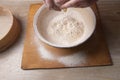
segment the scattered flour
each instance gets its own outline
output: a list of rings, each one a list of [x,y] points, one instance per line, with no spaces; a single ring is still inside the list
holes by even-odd
[[[86,56],[85,53],[79,52],[77,53],[73,53],[75,54],[63,57],[61,57],[57,60],[61,63],[62,63],[67,66],[71,66],[72,67],[77,66],[83,63],[85,63]]]
[[[65,66],[72,67],[77,66],[86,62],[85,59],[86,61],[86,56],[84,52],[78,52],[67,56],[63,56],[57,57],[54,55],[42,45],[40,44],[38,43],[40,43],[38,39],[35,37],[35,41],[38,48],[38,53],[39,51],[40,55],[43,59],[50,60],[55,60],[65,65]]]
[[[53,55],[52,54],[52,53],[47,50],[46,50],[44,46],[40,46],[38,49],[40,52],[41,57],[45,59],[51,60],[55,60],[55,56]]]
[[[34,40],[36,43],[35,44],[37,45],[38,49],[39,53],[40,51],[40,56],[45,59],[52,60],[54,60],[55,59],[51,52],[47,51],[43,45],[41,44],[40,43],[40,42],[36,36],[34,36]]]

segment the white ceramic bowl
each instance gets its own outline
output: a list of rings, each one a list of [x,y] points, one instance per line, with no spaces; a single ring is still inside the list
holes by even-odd
[[[60,48],[68,48],[77,46],[81,44],[87,40],[91,36],[95,29],[96,23],[96,19],[95,15],[93,11],[90,7],[84,8],[68,8],[67,11],[68,12],[71,10],[76,10],[81,16],[83,20],[83,23],[85,27],[85,30],[82,36],[76,43],[67,45],[57,44],[52,42],[47,39],[45,35],[46,33],[46,31],[45,30],[48,25],[49,21],[53,20],[52,19],[60,14],[61,14],[61,12],[55,11],[54,10],[50,10],[44,5],[40,8],[39,8],[34,17],[33,24],[35,32],[35,33],[40,40],[45,43],[51,46],[57,47]]]

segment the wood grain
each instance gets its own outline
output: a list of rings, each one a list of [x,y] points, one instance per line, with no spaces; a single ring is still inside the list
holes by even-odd
[[[93,9],[95,13],[97,18],[97,22],[96,29],[94,33],[89,40],[88,40],[83,44],[79,46],[72,48],[64,49],[60,48],[56,48],[51,46],[49,46],[43,43],[40,44],[43,44],[45,48],[53,53],[55,53],[55,54],[64,56],[65,55],[69,55],[79,51],[84,51],[87,56],[86,62],[84,64],[80,64],[76,66],[73,67],[78,67],[93,66],[110,65],[112,64],[108,48],[107,49],[107,45],[103,35],[102,27],[100,19],[100,16],[98,11],[97,6],[95,3],[92,7],[92,9]],[[42,58],[41,58],[39,54],[40,54],[37,49],[38,49],[38,48],[37,44],[39,43],[34,43],[35,39],[33,38],[37,35],[34,34],[33,25],[33,18],[35,13],[42,4],[35,4],[31,5],[29,14],[28,23],[27,31],[26,36],[24,48],[22,62],[22,69],[29,69],[46,68],[60,68],[69,67],[71,66],[66,66],[63,64],[62,64],[55,60],[54,61],[46,60]],[[31,46],[31,42],[33,43]]]
[[[120,10],[120,0],[99,0],[98,3],[99,10],[103,27],[105,34],[104,34],[108,44],[111,55],[114,65],[112,66],[93,67],[78,68],[62,69],[48,69],[42,70],[44,69],[36,70],[21,70],[20,66],[21,62],[21,58],[23,49],[23,44],[26,33],[26,25],[28,21],[28,11],[30,4],[38,3],[42,0],[0,0],[0,5],[3,5],[9,7],[12,11],[16,18],[17,18],[21,21],[22,27],[23,28],[21,36],[15,45],[14,45],[4,52],[0,54],[0,79],[3,80],[119,80],[120,78],[120,44],[119,46],[120,40],[120,14],[119,16]]]
[[[21,28],[20,24],[16,18],[14,16],[13,19],[13,23],[10,30],[5,37],[1,40],[0,41],[0,52],[2,52],[9,48],[11,45],[15,43],[18,38],[20,34]]]

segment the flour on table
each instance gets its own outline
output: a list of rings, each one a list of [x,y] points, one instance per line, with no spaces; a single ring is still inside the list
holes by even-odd
[[[55,55],[44,47],[44,45],[41,45],[40,42],[37,37],[33,38],[35,39],[35,44],[36,44],[38,48],[37,48],[41,58],[48,60],[50,60],[54,61],[52,60],[57,61],[60,63],[65,65],[66,66],[72,67],[77,66],[86,62],[85,59],[86,61],[86,56],[85,52],[79,52],[71,54],[72,55],[64,56],[56,57]]]
[[[74,53],[74,54],[62,57],[61,56],[58,60],[59,62],[65,64],[63,65],[74,67],[72,66],[77,66],[81,64],[85,63],[86,56],[84,52],[76,52],[78,53]]]
[[[53,55],[52,54],[50,51],[46,50],[44,46],[40,46],[38,49],[38,51],[39,51],[42,58],[50,60],[55,60],[55,56]]]
[[[48,52],[42,44],[40,44],[40,42],[36,36],[34,36],[34,40],[36,43],[34,44],[36,44],[38,48],[37,47],[39,54],[40,52],[40,56],[44,59],[50,60],[54,60],[55,58],[49,50]]]

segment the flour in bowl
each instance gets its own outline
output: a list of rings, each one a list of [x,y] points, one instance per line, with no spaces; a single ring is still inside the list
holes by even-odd
[[[51,37],[50,38],[51,42],[52,42],[63,45],[69,45],[71,42],[71,44],[79,40],[83,34],[84,30],[84,26],[82,21],[79,21],[73,17],[69,15],[60,15],[56,17],[51,21],[50,21],[49,25],[47,29],[47,35]]]

